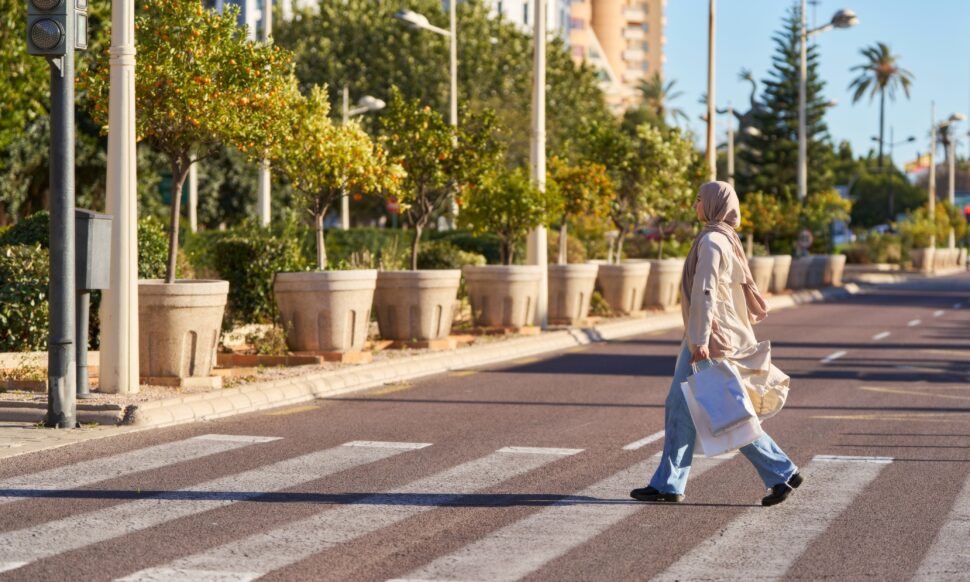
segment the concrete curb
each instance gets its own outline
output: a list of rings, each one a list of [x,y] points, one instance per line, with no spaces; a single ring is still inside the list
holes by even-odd
[[[591,328],[556,331],[452,351],[427,353],[404,359],[394,359],[332,371],[320,371],[303,376],[251,384],[229,389],[130,405],[123,412],[117,404],[98,407],[79,405],[78,421],[132,426],[140,428],[159,427],[220,418],[331,397],[447,372],[507,362],[597,342],[681,328],[681,313],[677,311],[604,323]],[[856,285],[850,284],[845,287],[802,291],[770,297],[768,303],[770,309],[775,310],[847,296],[860,292]],[[31,403],[0,403],[0,419],[34,423],[43,417],[45,406]]]

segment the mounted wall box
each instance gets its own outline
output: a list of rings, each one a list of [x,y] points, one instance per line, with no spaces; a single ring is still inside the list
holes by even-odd
[[[112,216],[81,209],[75,209],[76,267],[76,290],[93,290],[109,288],[111,241],[111,232]]]

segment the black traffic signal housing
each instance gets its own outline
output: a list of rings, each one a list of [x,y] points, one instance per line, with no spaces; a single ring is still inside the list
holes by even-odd
[[[87,49],[87,0],[27,0],[28,7],[27,28],[27,41],[28,53],[32,55],[55,57],[65,55],[69,46],[75,49]]]

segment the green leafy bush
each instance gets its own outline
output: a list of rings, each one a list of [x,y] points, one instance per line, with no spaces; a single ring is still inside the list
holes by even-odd
[[[48,309],[49,257],[48,250],[37,244],[32,246],[24,245],[13,245],[0,248],[0,352],[46,350],[49,315]]]
[[[49,248],[50,215],[48,211],[41,210],[21,220],[17,224],[13,225],[0,236],[0,246],[15,245],[26,245],[31,246],[39,244],[43,248]]]
[[[275,229],[265,229],[250,223],[233,231],[231,235],[218,238],[213,244],[210,257],[213,268],[220,278],[229,281],[230,286],[224,326],[246,323],[271,323],[276,315],[276,310],[272,287],[275,273],[302,271],[307,269],[310,265],[301,254],[299,242],[292,225],[285,224]]]
[[[418,258],[418,269],[460,269],[465,265],[486,265],[486,260],[483,255],[462,250],[455,245],[445,240],[437,240],[425,244]]]
[[[442,240],[448,242],[462,250],[484,256],[488,264],[498,264],[501,258],[500,243],[499,237],[490,233],[476,234],[462,230],[453,230],[449,231],[434,231],[428,234],[428,240]],[[524,256],[526,246],[522,244],[515,252],[517,256]]]
[[[139,221],[137,228],[138,250],[138,279],[158,279],[164,277],[166,268],[168,237],[165,226],[160,219],[149,216]]]

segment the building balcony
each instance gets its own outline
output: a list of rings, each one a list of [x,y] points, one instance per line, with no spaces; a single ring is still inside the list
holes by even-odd
[[[626,7],[623,11],[624,18],[629,22],[641,23],[646,21],[647,18],[646,11],[641,8],[633,7]]]
[[[623,72],[622,78],[624,82],[630,83],[638,81],[644,79],[644,71],[640,69],[628,69]]]
[[[641,27],[628,27],[623,30],[623,38],[630,40],[638,40],[645,39],[646,35],[644,31]]]
[[[622,52],[622,57],[626,62],[631,63],[638,63],[646,59],[646,54],[643,50],[637,49],[627,49]]]

